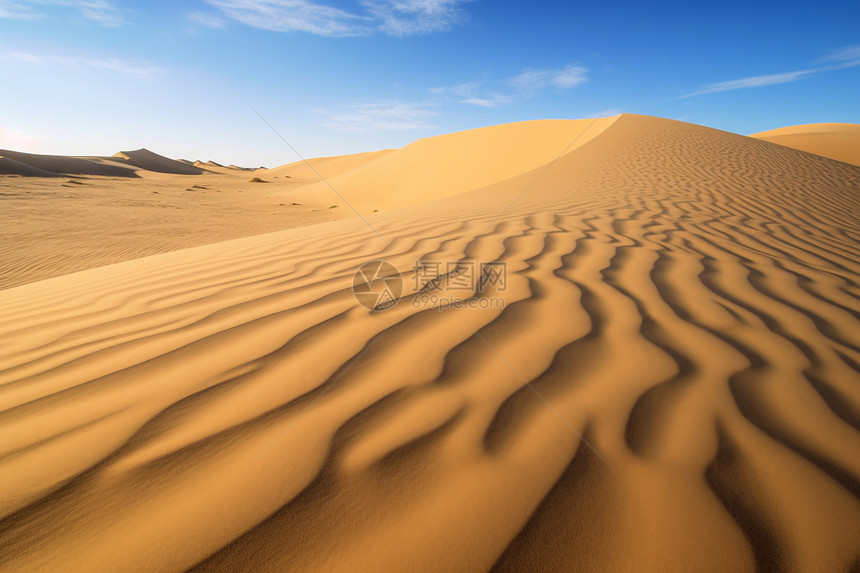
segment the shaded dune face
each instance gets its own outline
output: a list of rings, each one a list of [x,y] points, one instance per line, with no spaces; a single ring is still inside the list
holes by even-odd
[[[860,168],[749,138],[673,121],[624,114],[595,138],[552,163],[473,191],[370,218],[376,232],[354,219],[230,241],[113,265],[2,291],[0,298],[0,561],[4,569],[132,570],[555,571],[851,571],[860,560]],[[409,282],[415,261],[503,261],[509,272],[504,308],[414,309],[408,294],[392,309],[370,313],[350,293],[356,267],[374,258],[390,261]]]

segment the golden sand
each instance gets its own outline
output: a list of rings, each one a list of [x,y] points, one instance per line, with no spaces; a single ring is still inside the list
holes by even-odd
[[[624,114],[611,120],[517,124],[424,140],[399,150],[319,161],[314,165],[367,219],[354,218],[346,206],[316,211],[337,220],[225,241],[205,225],[240,205],[213,199],[187,227],[203,226],[198,246],[162,245],[168,252],[67,274],[69,262],[59,262],[61,275],[0,291],[0,566],[13,571],[524,571],[850,571],[860,559],[860,167],[751,138],[664,119]],[[462,295],[503,297],[503,308],[416,308],[409,289],[394,308],[373,312],[359,305],[351,292],[357,267],[376,258],[391,262],[411,285],[416,263],[506,263],[507,288]],[[140,190],[189,181],[220,181],[282,204],[320,187],[305,164],[253,173],[269,183],[248,183],[249,174],[143,177]],[[56,244],[3,271],[6,282],[42,264]],[[117,258],[142,256],[148,221]],[[14,192],[49,182],[14,179]],[[96,244],[82,233],[69,239],[83,250]],[[123,218],[105,213],[103,228]]]

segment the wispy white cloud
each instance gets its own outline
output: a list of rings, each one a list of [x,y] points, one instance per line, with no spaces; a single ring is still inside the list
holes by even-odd
[[[860,45],[855,45],[842,48],[831,53],[824,57],[819,61],[826,62],[830,61],[847,62],[856,62],[860,61]]]
[[[725,81],[706,85],[699,89],[675,99],[683,99],[701,95],[742,89],[763,87],[789,83],[804,79],[819,73],[850,67],[860,66],[860,46],[850,46],[835,51],[819,60],[819,62],[836,62],[835,64],[802,70],[775,74],[755,76],[734,80]]]
[[[447,95],[462,103],[484,107],[497,107],[513,103],[515,99],[513,95],[490,90],[486,89],[484,81],[473,81],[446,88],[431,88],[431,93],[439,95]]]
[[[583,67],[570,65],[560,69],[527,69],[507,82],[512,86],[522,90],[539,90],[549,87],[554,87],[560,89],[568,89],[587,81],[587,69]]]
[[[65,67],[86,67],[141,77],[152,77],[157,75],[161,72],[160,68],[151,65],[138,63],[111,57],[104,58],[84,57],[73,57],[36,54],[25,52],[9,52],[0,55],[0,59],[8,59],[21,61],[37,65],[59,64]]]
[[[340,37],[366,35],[372,32],[369,19],[346,11],[307,0],[204,0],[208,3],[219,8],[229,17],[251,27],[272,31],[287,32],[301,31],[323,36]]]
[[[215,29],[219,29],[226,26],[226,21],[217,15],[203,12],[192,12],[187,16],[190,21],[198,26]]]
[[[431,128],[430,119],[438,114],[423,103],[404,102],[397,100],[382,101],[384,102],[355,104],[351,106],[345,111],[332,113],[324,112],[328,117],[325,125],[336,130],[347,132],[390,131],[407,131]]]
[[[807,77],[815,73],[817,70],[812,69],[776,74],[757,76],[715,83],[707,85],[691,93],[682,96],[682,98],[687,98],[706,94],[750,88],[762,87],[787,83],[796,81]]]
[[[429,89],[431,93],[437,95],[446,95],[461,103],[485,107],[497,107],[511,104],[531,98],[548,89],[567,90],[588,81],[586,68],[570,65],[559,69],[543,69],[527,68],[517,75],[504,81],[492,83],[484,79],[460,84],[450,87],[438,87]]]
[[[25,19],[34,19],[47,17],[46,9],[53,7],[69,8],[75,10],[82,16],[101,25],[113,27],[125,24],[126,20],[121,10],[108,0],[0,0],[0,18]]]
[[[323,36],[336,37],[364,36],[382,33],[397,37],[401,37],[432,33],[446,30],[467,17],[461,5],[472,0],[364,0],[360,2],[362,12],[352,12],[310,0],[204,0],[209,4],[218,8],[228,17],[248,26],[260,29],[283,32],[305,32]]]
[[[14,19],[19,20],[29,20],[39,18],[40,14],[32,8],[34,7],[26,2],[20,2],[8,0],[0,0],[0,18]]]
[[[513,96],[495,93],[485,97],[471,97],[461,100],[461,103],[479,106],[482,107],[497,107],[507,105],[514,103],[515,99]]]
[[[466,15],[462,7],[464,0],[365,0],[363,4],[367,11],[378,23],[378,28],[382,31],[393,36],[400,37],[438,32],[447,30],[466,19]]]
[[[117,26],[127,23],[121,11],[109,2],[105,1],[91,0],[93,1],[75,2],[71,1],[66,4],[77,8],[83,16],[105,26]]]

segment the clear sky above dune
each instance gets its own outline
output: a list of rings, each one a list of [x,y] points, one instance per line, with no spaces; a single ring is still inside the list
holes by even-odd
[[[827,122],[860,122],[860,31],[860,5],[855,1],[814,5],[808,2],[720,3],[718,8],[679,2],[613,4],[487,0],[201,0],[134,2],[126,0],[0,0],[0,148],[56,154],[105,154],[144,146],[165,155],[253,166],[284,164],[298,159],[257,114],[261,115],[304,156],[321,156],[400,146],[422,137],[488,125],[542,118],[577,118],[630,112],[674,118],[740,133],[751,133],[793,124]]]

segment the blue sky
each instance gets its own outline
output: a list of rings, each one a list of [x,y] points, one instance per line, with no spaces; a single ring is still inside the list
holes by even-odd
[[[745,134],[798,123],[860,121],[860,1],[814,5],[810,2],[722,3],[704,7],[695,2],[565,2],[489,0],[195,0],[134,2],[126,0],[0,0],[0,148],[59,154],[107,154],[142,147],[170,156],[255,166],[274,166],[299,159],[256,114],[270,122],[303,156],[311,157],[399,147],[421,137],[501,123],[546,118],[580,118],[628,112],[673,118]]]

